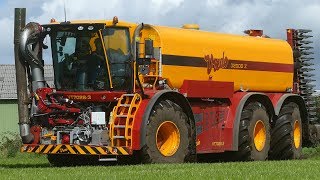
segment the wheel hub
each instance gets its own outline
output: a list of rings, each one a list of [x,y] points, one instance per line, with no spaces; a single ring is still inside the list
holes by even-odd
[[[258,120],[255,125],[254,128],[254,144],[257,151],[262,151],[265,145],[266,141],[266,129],[264,124],[263,121],[259,120]]]
[[[162,123],[161,123],[157,130],[156,135],[156,144],[158,149],[163,156],[173,156],[179,147],[180,143],[180,134],[179,130],[175,124],[171,121],[166,121]]]
[[[295,148],[299,148],[301,143],[301,129],[300,124],[298,120],[297,119],[294,123],[294,129],[293,133],[294,141]]]

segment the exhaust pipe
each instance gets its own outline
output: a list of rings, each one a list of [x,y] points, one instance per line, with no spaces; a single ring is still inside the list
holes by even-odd
[[[20,36],[20,32],[25,25],[26,17],[26,9],[24,8],[15,8],[14,34],[14,45],[15,63],[16,75],[17,93],[18,105],[19,119],[19,123],[20,135],[22,139],[23,143],[30,143],[32,142],[34,138],[32,134],[30,132],[30,125],[28,105],[27,83],[26,70],[25,60],[22,55],[21,57],[20,50],[19,42]]]
[[[40,24],[33,22],[29,22],[23,29],[21,33],[20,40],[20,48],[21,52],[25,59],[27,63],[30,67],[32,80],[32,92],[34,92],[39,88],[41,88],[46,87],[46,83],[44,79],[44,66],[42,58],[42,39],[41,34],[43,30],[42,26],[40,26]]]
[[[44,79],[44,66],[42,58],[42,41],[43,37],[41,35],[43,29],[38,23],[32,22],[28,23],[25,27],[26,9],[24,8],[15,8],[15,38],[14,36],[15,53],[16,79],[17,87],[18,103],[19,117],[20,135],[22,139],[23,143],[32,143],[34,139],[33,135],[30,132],[30,116],[37,112],[37,107],[34,99],[32,99],[30,113],[28,107],[29,103],[28,102],[27,86],[26,67],[30,68],[31,73],[32,81],[29,85],[31,86],[30,93],[34,92],[39,88],[46,87],[46,83]]]

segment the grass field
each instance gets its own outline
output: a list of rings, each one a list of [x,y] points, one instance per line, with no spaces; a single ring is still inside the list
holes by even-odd
[[[17,157],[11,158],[4,158],[0,159],[0,179],[201,179],[286,179],[316,179],[320,178],[320,157],[319,152],[320,148],[304,149],[304,154],[309,158],[301,160],[281,161],[249,162],[235,162],[213,163],[198,163],[176,164],[160,164],[113,166],[92,166],[70,167],[65,167],[59,168],[51,167],[47,161],[46,156],[31,154],[18,154]]]

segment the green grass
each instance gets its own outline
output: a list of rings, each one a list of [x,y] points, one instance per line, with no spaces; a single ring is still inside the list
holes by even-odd
[[[116,166],[93,166],[71,167],[65,167],[59,168],[51,167],[47,161],[46,156],[31,154],[19,154],[13,158],[4,158],[0,159],[0,179],[316,179],[320,178],[320,148],[310,148],[303,151],[305,155],[309,159],[284,161],[247,162],[236,162],[214,163],[199,163],[177,164],[159,164]]]

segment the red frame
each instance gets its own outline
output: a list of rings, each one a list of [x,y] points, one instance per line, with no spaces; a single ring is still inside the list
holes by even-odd
[[[230,98],[233,96],[234,88],[234,83],[232,82],[228,82],[208,81],[200,81],[188,80],[184,80],[183,83],[182,87],[180,89],[180,93],[184,94],[189,98]]]
[[[117,91],[97,91],[79,92],[62,91],[58,91],[55,93],[59,94],[63,94],[63,96],[69,99],[78,101],[83,102],[117,102],[118,98],[120,98],[122,94],[124,94],[127,92]]]
[[[197,154],[210,153],[215,153],[227,151],[235,151],[234,146],[234,141],[235,133],[234,129],[239,127],[234,127],[236,119],[236,115],[238,110],[239,105],[245,100],[244,98],[249,92],[234,92],[229,104],[213,105],[206,104],[201,102],[191,103],[192,112],[195,116],[195,122],[196,126],[200,126],[207,129],[203,129],[202,133],[198,133],[196,137],[196,148]],[[137,150],[141,149],[140,144],[140,139],[141,125],[144,113],[152,96],[151,94],[150,99],[144,99],[141,103],[135,118],[133,129],[133,137],[132,150]],[[287,93],[265,93],[269,98],[273,105],[274,110],[279,104],[280,99]],[[199,114],[202,114],[202,119],[199,119]],[[220,114],[223,113],[223,116]]]

